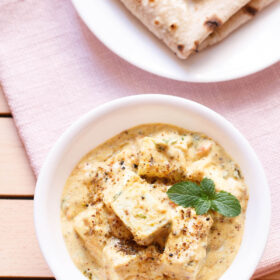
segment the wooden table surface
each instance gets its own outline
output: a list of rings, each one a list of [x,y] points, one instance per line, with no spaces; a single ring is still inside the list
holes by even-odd
[[[0,235],[0,279],[9,277],[14,279],[21,278],[52,278],[52,274],[45,262],[40,251],[35,235],[33,220],[33,197],[35,186],[35,178],[30,167],[22,144],[17,134],[13,119],[8,106],[4,98],[3,92],[0,87],[0,222],[1,226]],[[280,280],[280,270],[279,272],[257,279],[260,280]]]

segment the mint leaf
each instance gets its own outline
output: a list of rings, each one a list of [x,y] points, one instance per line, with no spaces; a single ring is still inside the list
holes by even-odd
[[[198,200],[195,205],[196,214],[198,215],[202,215],[208,212],[211,206],[211,202],[210,200],[206,200],[201,198],[201,199]]]
[[[229,217],[233,217],[238,216],[241,212],[241,206],[239,201],[236,197],[229,193],[224,191],[221,191],[215,195],[215,197],[211,202],[211,209],[218,212],[223,215]]]
[[[199,186],[195,183],[190,181],[185,181],[187,182],[182,182],[175,184],[171,187],[168,189],[167,194],[170,199],[177,204],[184,207],[194,207],[201,196],[201,190]]]
[[[211,209],[225,216],[229,217],[233,217],[238,216],[241,212],[241,206],[239,201],[236,197],[231,194],[227,192],[223,191],[217,193],[215,190],[215,185],[212,179],[204,178],[199,185],[191,181],[187,181],[178,183],[169,188],[167,192],[168,197],[176,204],[185,207],[191,207],[195,208],[197,214],[202,215],[206,213]]]
[[[213,180],[206,178],[205,178],[201,181],[200,186],[201,188],[204,193],[211,199],[213,199],[214,198],[216,193],[215,190],[215,185],[213,181]]]

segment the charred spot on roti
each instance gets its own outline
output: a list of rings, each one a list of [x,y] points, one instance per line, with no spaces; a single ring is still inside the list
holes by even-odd
[[[252,16],[255,16],[257,14],[258,10],[258,9],[252,6],[251,7],[248,3],[248,5],[246,5],[243,9],[244,12]]]
[[[161,24],[160,23],[159,20],[155,19],[157,20],[154,20],[154,24],[157,25]]]
[[[176,23],[172,23],[170,26],[170,30],[175,31],[177,28],[178,27]]]
[[[177,47],[177,48],[181,53],[184,49],[184,45],[182,44],[178,44]]]
[[[194,49],[193,47],[194,52],[198,53],[199,51],[199,41],[195,41],[194,44]]]
[[[210,19],[206,20],[204,24],[209,30],[213,31],[218,27],[222,25],[222,21],[216,16],[211,17]]]

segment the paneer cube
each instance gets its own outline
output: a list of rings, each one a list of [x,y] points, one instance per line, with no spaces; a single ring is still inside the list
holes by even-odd
[[[147,245],[151,244],[156,236],[169,228],[170,224],[170,220],[166,209],[160,201],[153,197],[149,189],[151,187],[145,183],[132,182],[132,183],[126,185],[120,190],[118,194],[109,206],[112,210],[121,220],[133,235],[136,242],[141,245]]]
[[[110,235],[110,227],[107,220],[107,215],[105,207],[102,202],[98,204],[93,206],[89,206],[88,209],[82,212],[77,216],[75,217],[74,222],[74,228],[77,233],[84,243],[85,246],[88,251],[94,258],[99,264],[102,259],[102,252],[107,240]]]
[[[131,233],[123,223],[118,216],[115,215],[112,211],[108,209],[108,214],[109,212],[108,218],[108,222],[110,226],[111,232],[114,237],[125,240],[129,240],[133,239],[133,237]]]
[[[121,151],[114,155],[114,157],[110,158],[108,163],[112,166],[113,171],[121,172],[120,171],[126,172],[128,170],[133,170],[135,169],[135,165],[138,165],[137,148],[135,147],[131,147],[131,145],[127,146],[129,147],[123,147],[123,149]]]
[[[120,173],[115,174],[113,179],[109,179],[107,182],[104,192],[103,200],[106,205],[109,209],[111,209],[111,205],[118,197],[121,193],[122,193],[123,189],[132,184],[137,183],[145,183],[145,181],[138,176],[135,172],[128,170],[125,172],[120,174]]]
[[[195,279],[205,259],[208,240],[208,235],[213,222],[210,215],[196,215],[194,209],[188,208],[176,207],[176,213],[173,218],[172,230],[168,237],[165,248],[165,250],[161,257],[162,267],[164,273],[172,279],[189,280]]]
[[[186,163],[184,152],[180,149],[175,147],[171,144],[166,143],[156,138],[149,137],[145,137],[141,142],[139,158],[138,174],[141,176],[151,177],[166,178],[177,180],[184,178]]]
[[[112,238],[105,247],[103,253],[106,275],[106,279],[115,280],[127,280],[129,279],[140,280],[148,279],[144,276],[149,275],[153,277],[150,279],[160,279],[156,277],[160,275],[158,270],[159,258],[159,254],[154,246],[151,246],[147,248],[140,246],[135,243],[122,241],[116,238]]]

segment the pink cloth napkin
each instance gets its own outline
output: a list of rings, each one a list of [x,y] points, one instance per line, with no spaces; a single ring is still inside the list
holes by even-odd
[[[280,63],[252,76],[229,82],[206,84],[183,83],[165,79],[152,75],[134,67],[112,53],[95,38],[80,20],[69,0],[0,0],[0,80],[13,114],[20,135],[26,148],[34,173],[38,174],[47,153],[64,130],[81,115],[93,108],[107,101],[124,96],[143,93],[160,93],[176,95],[196,101],[208,106],[223,115],[237,127],[248,139],[263,163],[272,192],[273,214],[272,226],[267,247],[255,275],[259,276],[280,269],[280,168]]]

